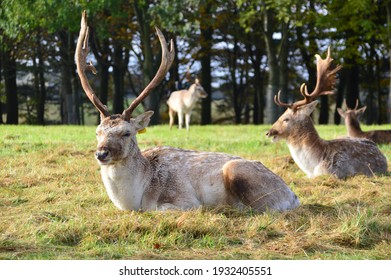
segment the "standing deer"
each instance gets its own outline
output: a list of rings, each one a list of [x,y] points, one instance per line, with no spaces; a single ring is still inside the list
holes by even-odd
[[[201,98],[206,98],[207,94],[197,78],[194,82],[188,89],[179,90],[172,92],[167,102],[169,108],[170,128],[171,129],[174,123],[176,112],[178,115],[178,126],[181,130],[183,126],[183,115],[185,115],[185,123],[187,131],[189,130],[190,120],[192,112],[197,102]],[[188,68],[186,76],[189,76],[189,70]]]
[[[382,173],[387,172],[387,161],[374,142],[364,139],[345,138],[328,141],[321,139],[316,130],[310,116],[318,103],[315,99],[321,95],[326,95],[333,94],[333,90],[336,80],[336,74],[340,67],[332,68],[331,63],[333,60],[330,56],[330,48],[328,48],[327,58],[323,60],[319,55],[316,55],[317,63],[317,78],[316,87],[310,95],[304,82],[299,90],[305,99],[289,104],[283,103],[280,99],[280,92],[275,97],[275,101],[278,106],[286,107],[287,109],[283,114],[273,125],[266,135],[272,138],[273,143],[281,139],[285,139],[288,145],[292,157],[301,170],[305,172],[309,178],[324,174],[331,174],[339,178],[345,178],[359,174],[370,176],[377,172]]]
[[[101,167],[101,175],[108,194],[113,203],[119,208],[125,210],[142,210],[189,209],[198,207],[202,205],[228,205],[239,208],[250,207],[259,212],[267,210],[286,210],[295,208],[299,206],[299,200],[279,176],[273,173],[258,161],[252,161],[221,153],[201,152],[168,147],[154,147],[141,151],[138,146],[136,136],[138,132],[143,130],[148,124],[154,112],[148,111],[135,118],[131,118],[132,112],[136,107],[162,80],[169,69],[174,58],[173,42],[169,51],[165,39],[160,29],[156,29],[162,48],[162,61],[156,75],[143,91],[122,114],[110,115],[108,109],[99,100],[88,82],[85,72],[89,70],[95,73],[95,68],[86,62],[88,51],[88,30],[85,11],[82,16],[80,33],[75,56],[78,72],[84,91],[101,115],[101,122],[96,131],[98,145],[95,155],[96,159]]]
[[[347,107],[346,111],[342,110],[342,108],[337,108],[339,115],[344,118],[348,136],[358,138],[365,138],[373,141],[378,144],[382,144],[391,143],[391,130],[382,130],[362,131],[360,124],[360,120],[367,107],[365,106],[359,109],[358,108],[358,101],[357,99],[355,108],[353,109]]]

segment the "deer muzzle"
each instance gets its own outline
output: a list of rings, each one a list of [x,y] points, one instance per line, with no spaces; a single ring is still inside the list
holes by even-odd
[[[270,129],[266,134],[267,137],[273,137],[272,140],[272,142],[276,142],[278,139],[278,134],[279,134],[277,130],[273,129]]]
[[[109,151],[107,149],[104,149],[96,151],[95,156],[95,157],[98,161],[101,164],[105,164],[109,162],[110,160],[109,155]]]

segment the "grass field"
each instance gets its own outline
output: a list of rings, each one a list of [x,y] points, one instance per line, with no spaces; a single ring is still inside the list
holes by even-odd
[[[95,127],[57,126],[40,127],[30,126],[0,126],[0,259],[391,259],[391,145],[380,147],[388,159],[388,174],[369,178],[358,176],[344,181],[328,176],[308,180],[291,159],[285,142],[273,143],[264,136],[269,126],[192,126],[190,132],[174,130],[170,131],[166,125],[148,128],[147,133],[138,136],[139,146],[143,148],[159,145],[168,145],[190,149],[224,152],[258,160],[283,178],[299,197],[302,204],[299,208],[289,212],[259,214],[227,208],[204,208],[183,212],[178,211],[162,212],[130,212],[118,210],[109,199],[100,178],[99,167],[93,156],[96,144],[95,137]],[[331,139],[345,134],[345,126],[317,126],[322,138]],[[389,125],[375,128],[390,129]]]

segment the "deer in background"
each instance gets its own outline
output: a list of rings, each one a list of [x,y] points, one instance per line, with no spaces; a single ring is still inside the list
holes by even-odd
[[[183,126],[183,116],[185,116],[185,123],[187,131],[189,131],[190,120],[192,112],[197,102],[201,98],[206,98],[207,94],[197,78],[196,78],[192,85],[188,89],[184,89],[172,92],[167,102],[169,109],[169,120],[171,130],[175,119],[175,115],[178,114],[178,126],[181,130]],[[190,80],[189,67],[187,70],[186,77]]]
[[[292,157],[301,170],[305,172],[309,178],[325,174],[331,174],[341,179],[360,174],[371,176],[375,173],[385,173],[387,170],[387,161],[374,142],[364,139],[345,138],[328,141],[321,139],[317,132],[310,116],[316,107],[318,101],[314,100],[319,96],[333,94],[333,90],[336,80],[336,74],[340,66],[333,68],[331,63],[333,60],[330,56],[330,48],[328,48],[326,59],[322,59],[319,55],[316,55],[317,65],[317,80],[315,89],[309,94],[305,83],[302,84],[300,91],[305,99],[289,104],[281,102],[280,97],[280,91],[275,97],[275,101],[278,106],[286,107],[287,109],[273,125],[266,135],[272,138],[273,143],[281,139],[285,139],[288,145]]]
[[[106,107],[99,100],[90,86],[85,71],[95,72],[93,65],[85,63],[88,52],[88,29],[85,11],[82,16],[80,33],[75,56],[78,74],[85,93],[101,115],[101,122],[96,131],[97,142],[96,159],[100,166],[102,179],[108,194],[113,203],[119,208],[125,210],[141,210],[192,209],[200,206],[227,205],[239,208],[250,207],[257,211],[262,212],[268,209],[281,211],[295,208],[299,206],[299,200],[282,179],[257,161],[246,160],[239,157],[221,153],[201,152],[170,147],[154,147],[141,151],[138,146],[136,136],[138,132],[144,130],[154,112],[148,111],[134,118],[131,117],[132,112],[140,103],[161,81],[165,76],[171,65],[174,58],[173,41],[169,50],[165,39],[160,30],[156,28],[162,50],[162,61],[156,75],[143,91],[122,114],[111,115]]]
[[[364,138],[369,139],[378,144],[384,144],[391,143],[391,130],[382,130],[362,131],[360,124],[360,120],[365,111],[367,107],[365,106],[359,109],[358,108],[359,102],[357,99],[355,109],[352,109],[346,106],[346,112],[341,108],[337,108],[339,115],[344,119],[347,130],[348,136],[356,138]]]

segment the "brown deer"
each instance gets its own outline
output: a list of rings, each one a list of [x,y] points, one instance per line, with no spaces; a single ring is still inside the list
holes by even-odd
[[[365,111],[367,107],[365,106],[359,109],[358,108],[359,103],[357,99],[355,108],[352,109],[346,106],[346,112],[341,108],[337,108],[339,115],[344,119],[347,130],[348,136],[356,138],[364,138],[369,139],[378,144],[386,144],[391,143],[391,130],[382,130],[362,131],[360,124],[360,120]]]
[[[169,116],[170,130],[174,123],[175,115],[178,114],[178,126],[181,130],[183,126],[183,116],[185,116],[185,123],[187,131],[189,131],[190,121],[191,115],[194,108],[197,102],[201,98],[206,98],[207,94],[197,78],[196,78],[192,85],[188,89],[184,89],[172,92],[167,102],[169,109]],[[186,74],[187,80],[191,81],[189,70],[188,67]]]
[[[285,139],[287,143],[292,157],[301,170],[305,172],[309,178],[324,174],[331,174],[339,178],[345,178],[359,174],[370,176],[376,173],[383,173],[387,171],[387,161],[374,142],[364,139],[345,138],[328,141],[321,139],[315,128],[312,120],[310,116],[318,103],[315,99],[321,95],[326,95],[333,94],[333,90],[336,80],[336,74],[340,66],[333,68],[331,63],[333,60],[330,56],[330,49],[329,47],[326,59],[322,59],[319,55],[316,55],[317,63],[317,79],[316,86],[312,93],[308,93],[306,83],[302,84],[300,91],[305,99],[289,104],[281,102],[280,97],[280,91],[275,97],[275,101],[278,106],[286,107],[287,109],[283,114],[273,125],[266,135],[272,137],[272,141],[277,141],[280,139]]]
[[[98,145],[95,156],[101,168],[101,175],[108,194],[113,203],[119,208],[125,210],[142,210],[191,209],[204,205],[208,206],[225,205],[239,208],[250,207],[259,212],[267,210],[288,210],[299,206],[299,200],[282,179],[257,161],[246,160],[239,157],[221,153],[201,152],[168,147],[154,147],[141,151],[138,146],[136,136],[138,132],[143,130],[148,124],[153,113],[149,111],[131,119],[132,112],[136,107],[160,82],[165,76],[174,58],[173,43],[168,51],[166,40],[160,30],[156,28],[162,49],[162,61],[156,75],[143,91],[122,114],[111,115],[106,107],[97,98],[87,79],[85,72],[90,71],[95,72],[95,68],[86,62],[88,51],[88,30],[85,11],[81,21],[81,27],[75,57],[79,76],[84,90],[90,100],[101,114],[101,122],[96,131]]]

